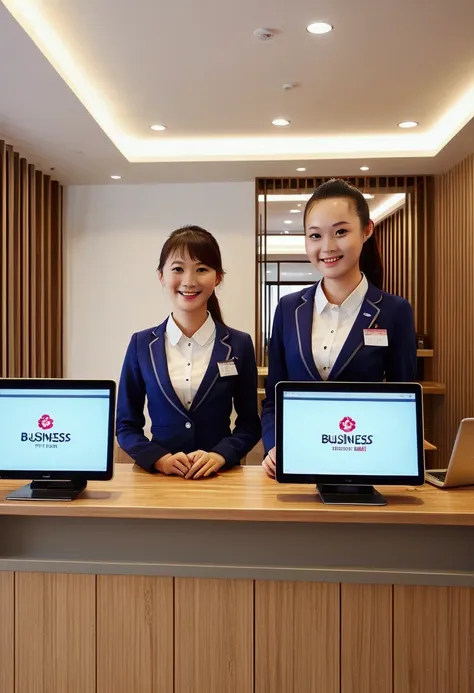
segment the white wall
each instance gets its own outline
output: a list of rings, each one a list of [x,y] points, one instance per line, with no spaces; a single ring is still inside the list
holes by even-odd
[[[254,183],[216,183],[133,186],[119,185],[68,188],[66,196],[65,235],[65,375],[69,377],[118,379],[124,354],[131,334],[135,331],[159,324],[169,314],[170,306],[156,275],[156,268],[162,244],[172,230],[188,223],[201,225],[215,235],[220,245],[226,277],[218,292],[225,321],[231,326],[248,332],[254,337],[255,309],[255,238]]]

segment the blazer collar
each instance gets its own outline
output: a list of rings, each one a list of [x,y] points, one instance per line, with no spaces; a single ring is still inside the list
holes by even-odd
[[[358,315],[345,343],[329,375],[329,380],[335,380],[342,372],[363,345],[363,330],[372,327],[380,313],[380,304],[384,293],[369,282],[367,292]],[[315,364],[312,352],[312,328],[315,296],[319,281],[306,290],[301,296],[300,303],[295,312],[295,319],[300,357],[311,379],[320,381],[322,379]]]
[[[232,352],[232,347],[229,343],[230,334],[227,328],[219,322],[215,322],[216,332],[216,337],[209,364],[203,379],[194,398],[189,413],[178,397],[170,381],[166,357],[165,338],[167,320],[154,329],[151,334],[151,339],[149,347],[152,364],[158,384],[163,394],[170,404],[186,418],[201,405],[206,398],[219,377],[218,362],[230,360]]]
[[[364,343],[363,334],[363,330],[371,328],[378,318],[381,311],[380,305],[382,301],[383,295],[382,291],[369,283],[369,287],[359,312],[352,328],[340,353],[339,354],[329,375],[329,380],[336,380],[362,347]]]
[[[295,311],[295,324],[297,336],[299,353],[304,366],[308,374],[312,380],[321,380],[321,377],[315,364],[312,352],[312,328],[314,309],[315,294],[318,283],[313,285],[302,294],[300,302]]]
[[[206,398],[220,376],[217,363],[221,361],[226,361],[230,359],[232,355],[232,346],[229,342],[230,333],[226,327],[220,323],[216,321],[216,337],[209,364],[203,379],[193,400],[190,410],[192,413],[201,405]]]

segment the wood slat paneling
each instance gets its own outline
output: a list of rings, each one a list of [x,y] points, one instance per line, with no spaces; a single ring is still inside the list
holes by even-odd
[[[471,693],[474,689],[474,589],[468,588],[418,586],[396,586],[394,588],[394,693]]]
[[[392,657],[392,612],[393,600],[392,585],[341,584],[341,693],[392,693],[393,674]]]
[[[173,670],[173,578],[157,577],[97,575],[97,691],[101,693],[130,693],[134,692],[159,693],[173,690],[174,675]]]
[[[1,693],[14,693],[14,605],[15,601],[14,582],[14,572],[0,572],[0,689]]]
[[[474,154],[446,174],[434,177],[434,223],[432,287],[433,301],[433,378],[446,384],[446,393],[443,406],[435,407],[432,413],[433,419],[434,442],[437,447],[436,460],[440,467],[447,464],[460,420],[465,417],[474,416],[474,189]]]
[[[255,693],[340,693],[340,586],[336,584],[275,581],[257,581],[255,585]]]
[[[32,573],[16,573],[15,618],[15,667],[16,693],[96,693],[96,575]]]
[[[232,580],[175,578],[175,693],[253,693],[253,633],[254,629],[253,584],[252,580]]]
[[[1,334],[0,377],[62,377],[62,352],[62,189],[60,185],[38,171],[8,145],[0,140],[0,326]]]

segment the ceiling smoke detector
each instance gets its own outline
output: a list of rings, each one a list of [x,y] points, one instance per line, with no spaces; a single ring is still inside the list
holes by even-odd
[[[254,35],[258,40],[263,41],[268,41],[273,39],[274,35],[274,31],[270,29],[266,28],[260,28],[254,31]]]

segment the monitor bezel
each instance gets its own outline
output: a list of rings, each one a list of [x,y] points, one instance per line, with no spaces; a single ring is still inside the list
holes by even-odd
[[[369,383],[344,382],[340,381],[300,382],[282,381],[277,384],[275,389],[276,407],[276,480],[281,483],[310,484],[361,485],[393,486],[414,485],[423,485],[425,480],[423,405],[423,391],[421,385],[417,383],[395,383],[391,382]],[[348,393],[355,392],[380,394],[385,392],[415,394],[417,426],[417,474],[408,476],[388,475],[353,475],[349,477],[345,475],[310,474],[292,474],[283,472],[283,427],[278,424],[282,419],[284,392],[291,390],[301,392],[321,392],[325,391]]]
[[[25,470],[19,471],[3,469],[0,459],[0,479],[16,479],[39,480],[47,479],[56,480],[67,480],[106,481],[112,479],[113,475],[114,463],[115,415],[116,383],[111,380],[87,380],[55,378],[0,378],[0,391],[4,389],[15,389],[22,390],[35,389],[46,390],[50,389],[59,390],[75,390],[79,391],[95,389],[101,389],[109,391],[109,411],[107,441],[107,462],[105,471],[93,471],[83,470],[79,471],[61,470]]]

